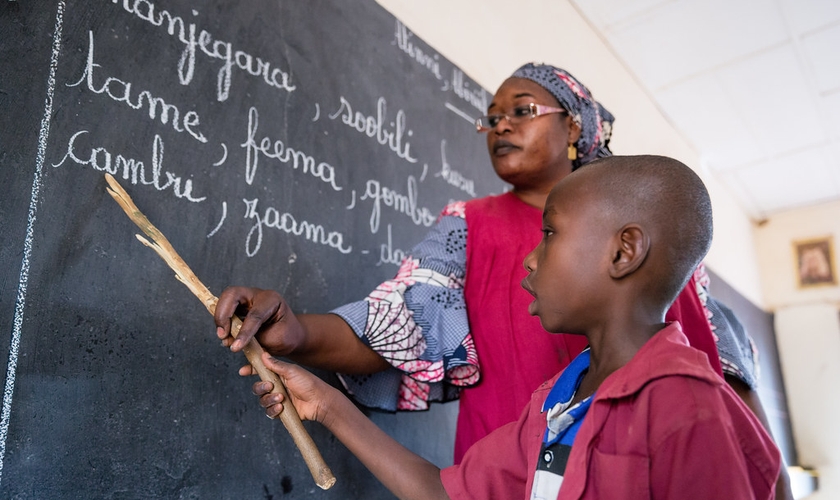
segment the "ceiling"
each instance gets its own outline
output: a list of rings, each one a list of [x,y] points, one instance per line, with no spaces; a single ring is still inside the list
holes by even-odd
[[[786,210],[840,199],[840,0],[571,0],[578,9],[644,87],[672,123],[698,151],[705,166],[732,191],[746,211],[757,221]]]

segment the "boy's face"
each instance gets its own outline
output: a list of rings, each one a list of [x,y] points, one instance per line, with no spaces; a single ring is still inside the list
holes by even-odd
[[[547,200],[543,218],[543,237],[539,245],[526,256],[524,264],[529,273],[522,283],[523,288],[533,295],[535,299],[529,306],[529,313],[540,317],[541,324],[548,332],[585,334],[603,312],[604,291],[609,279],[608,266],[611,257],[608,244],[610,232],[606,217],[601,216],[596,198],[571,176],[552,191]]]

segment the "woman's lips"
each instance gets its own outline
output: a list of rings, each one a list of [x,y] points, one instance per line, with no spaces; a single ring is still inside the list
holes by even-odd
[[[499,156],[507,154],[515,150],[519,149],[517,146],[510,142],[505,140],[497,140],[493,145],[493,154]]]

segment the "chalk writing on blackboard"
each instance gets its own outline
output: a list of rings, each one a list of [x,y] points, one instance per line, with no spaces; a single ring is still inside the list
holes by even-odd
[[[182,119],[180,109],[175,105],[166,103],[162,98],[154,97],[149,90],[140,91],[132,101],[132,83],[113,77],[108,77],[102,85],[97,88],[94,83],[94,68],[101,68],[101,65],[94,63],[94,41],[93,32],[89,31],[89,50],[85,69],[80,79],[76,83],[66,85],[70,87],[78,86],[84,81],[89,90],[97,94],[105,94],[115,101],[125,103],[133,109],[138,110],[148,107],[148,117],[154,121],[158,116],[158,105],[160,109],[160,122],[166,125],[171,116],[172,128],[178,132],[186,132],[201,143],[206,143],[207,139],[201,132],[193,129],[200,125],[200,119],[198,113],[191,110],[184,113]]]
[[[189,85],[193,79],[197,49],[202,53],[214,59],[222,61],[222,67],[218,70],[217,85],[217,101],[225,101],[229,96],[232,69],[238,68],[253,76],[260,77],[269,86],[291,92],[297,88],[291,84],[289,73],[275,66],[270,62],[241,50],[234,50],[233,44],[219,39],[214,40],[211,32],[201,29],[196,39],[197,26],[193,23],[186,23],[180,16],[176,16],[163,9],[157,9],[154,3],[148,1],[112,0],[113,5],[120,3],[125,11],[157,27],[165,27],[169,36],[176,36],[185,46],[178,64],[179,81],[183,85]],[[196,18],[199,14],[198,10],[192,10],[192,15]]]
[[[274,207],[265,208],[262,213],[258,212],[259,199],[243,200],[246,206],[245,219],[254,219],[254,224],[249,231],[246,238],[246,252],[249,257],[256,255],[262,243],[263,227],[266,227],[279,230],[291,235],[302,237],[309,241],[333,248],[344,254],[349,254],[352,250],[351,246],[344,247],[344,236],[341,232],[325,230],[323,226],[303,220],[298,221],[293,214],[286,212],[282,213]]]
[[[377,266],[384,264],[391,264],[399,266],[407,256],[407,252],[401,249],[394,247],[392,241],[392,231],[391,224],[388,224],[386,229],[387,237],[387,242],[380,245],[380,258],[377,264]]]
[[[78,156],[76,148],[76,140],[81,137],[87,137],[90,131],[82,130],[72,135],[68,143],[66,152],[63,158],[52,166],[56,168],[61,167],[68,159],[79,165],[86,165],[96,170],[109,173],[130,181],[132,185],[147,185],[152,186],[159,191],[170,189],[175,196],[196,203],[204,201],[207,197],[194,197],[192,193],[193,189],[192,179],[183,179],[179,176],[163,169],[164,144],[162,138],[156,134],[153,141],[151,163],[151,172],[147,171],[143,161],[120,154],[114,155],[107,149],[101,146],[87,146],[86,155]]]
[[[380,97],[377,101],[377,109],[376,116],[367,116],[358,111],[354,113],[350,103],[345,97],[341,95],[339,110],[329,115],[330,119],[335,119],[340,115],[342,122],[357,131],[377,140],[378,144],[385,145],[399,157],[411,163],[416,163],[417,159],[412,157],[410,151],[411,144],[407,141],[403,142],[404,135],[410,136],[414,134],[412,130],[406,130],[406,118],[405,113],[401,108],[396,114],[395,121],[390,122],[390,129],[384,125],[387,113],[387,103],[384,97]]]
[[[397,19],[394,34],[394,44],[417,63],[429,71],[438,80],[443,80],[442,91],[451,92],[464,101],[483,113],[488,107],[488,101],[487,92],[481,87],[473,86],[467,81],[463,72],[457,68],[453,68],[450,79],[444,79],[441,72],[439,61],[439,55],[430,49],[425,50],[419,45],[412,41],[415,35],[401,22]]]
[[[432,55],[427,53],[420,47],[415,45],[411,40],[415,35],[402,23],[397,19],[395,30],[395,42],[398,48],[407,54],[422,66],[429,70],[438,80],[442,79],[439,61],[439,55],[436,53]]]
[[[273,141],[267,136],[260,140],[259,144],[255,141],[259,119],[259,113],[256,107],[251,107],[249,111],[248,125],[246,142],[241,145],[246,151],[246,172],[245,179],[248,184],[252,184],[257,168],[260,154],[270,159],[274,159],[287,164],[291,162],[291,167],[295,170],[302,166],[302,173],[307,173],[326,183],[335,191],[340,191],[344,189],[336,184],[334,167],[326,162],[316,162],[313,156],[287,146],[281,141],[277,140]]]
[[[210,233],[208,233],[206,237],[209,238],[216,234],[222,226],[227,216],[227,202],[223,201],[222,204],[222,214],[218,224],[215,227]]]
[[[418,191],[416,178],[410,174],[407,179],[407,194],[402,194],[390,188],[384,186],[376,179],[367,180],[365,193],[359,200],[373,200],[370,222],[370,229],[373,234],[378,233],[381,205],[392,207],[394,211],[410,218],[415,225],[423,225],[429,227],[436,221],[436,213],[425,207],[418,207],[417,203]]]
[[[450,86],[443,89],[446,90],[451,90],[459,97],[470,104],[476,109],[482,112],[486,111],[488,107],[487,94],[483,89],[479,87],[471,88],[469,83],[465,78],[463,72],[457,68],[453,68],[452,73],[452,78]]]
[[[449,184],[457,187],[472,197],[476,197],[474,181],[465,177],[460,173],[452,168],[446,159],[446,139],[441,140],[441,171],[435,174],[436,177],[442,177]]]

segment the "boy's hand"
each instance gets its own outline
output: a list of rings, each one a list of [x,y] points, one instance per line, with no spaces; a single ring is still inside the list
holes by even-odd
[[[214,314],[214,319],[217,326],[217,336],[234,352],[240,351],[252,337],[256,336],[261,345],[272,354],[281,356],[290,354],[306,340],[306,333],[282,296],[275,291],[244,287],[227,287],[220,296]],[[242,327],[236,339],[230,335],[231,320],[235,313],[243,319]]]
[[[296,365],[280,361],[263,352],[263,361],[266,367],[277,374],[283,382],[290,398],[301,419],[317,421],[323,424],[328,412],[331,399],[339,392],[316,376]],[[253,385],[253,393],[259,397],[260,404],[265,408],[266,415],[270,418],[276,418],[283,410],[282,403],[284,399],[282,395],[270,392],[273,388],[273,383],[261,380]],[[247,365],[241,368],[239,374],[245,376],[255,374],[251,366]]]
[[[318,421],[336,436],[389,489],[399,498],[410,499],[449,499],[441,481],[440,469],[436,466],[402,446],[375,425],[349,400],[340,391],[298,366],[278,361],[267,353],[263,353],[262,360],[266,367],[277,374],[285,386],[289,397],[301,419]],[[271,382],[259,382],[254,385],[254,393],[260,397],[260,404],[266,408],[266,415],[273,418],[282,413],[283,395],[267,393],[273,388]],[[253,371],[250,366],[241,368],[240,374],[249,375]]]

